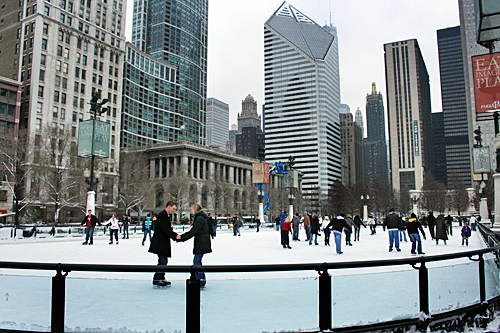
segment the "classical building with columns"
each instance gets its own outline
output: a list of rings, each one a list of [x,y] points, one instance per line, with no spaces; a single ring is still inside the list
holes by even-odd
[[[183,141],[155,145],[150,147],[137,148],[121,151],[125,155],[129,152],[140,152],[142,157],[148,160],[149,184],[148,179],[144,179],[145,186],[150,186],[151,195],[146,210],[152,210],[156,212],[164,208],[167,201],[172,200],[178,204],[177,213],[189,215],[191,205],[197,203],[201,204],[205,211],[222,216],[238,214],[246,215],[257,215],[259,199],[256,185],[252,183],[252,165],[260,162],[255,159],[222,151],[216,148]],[[283,185],[282,175],[272,175],[266,191],[277,192]],[[175,216],[175,220],[179,220],[179,216]]]

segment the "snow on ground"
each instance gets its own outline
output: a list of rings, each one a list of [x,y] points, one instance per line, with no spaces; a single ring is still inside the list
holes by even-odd
[[[299,271],[268,273],[207,273],[207,289],[202,292],[202,332],[269,332],[287,330],[317,330],[318,320],[318,273]],[[190,276],[186,273],[167,273],[167,279],[172,281],[172,287],[165,290],[152,289],[150,273],[70,272],[66,284],[66,324],[70,329],[113,330],[183,332],[185,328],[185,280]],[[253,229],[243,229],[240,236],[233,236],[232,231],[219,231],[212,243],[213,252],[204,256],[203,265],[312,263],[402,258],[410,257],[411,242],[401,242],[402,252],[388,252],[388,234],[379,227],[376,235],[369,235],[369,229],[362,228],[359,242],[352,242],[353,246],[346,246],[343,238],[342,255],[336,255],[333,236],[329,247],[324,245],[322,235],[317,246],[305,243],[305,232],[301,230],[300,237],[302,241],[291,242],[292,250],[281,248],[279,231],[269,229],[258,232]],[[333,327],[369,323],[418,316],[418,272],[409,266],[388,266],[379,268],[331,270],[333,295]],[[108,236],[99,235],[95,237],[93,246],[83,246],[81,237],[0,240],[0,260],[30,262],[156,265],[158,256],[148,253],[149,240],[141,247],[142,234],[136,234],[127,239],[120,239],[119,245],[110,245]],[[0,270],[0,328],[18,328],[33,325],[33,330],[50,330],[50,278],[55,272],[8,270]],[[445,311],[477,302],[479,293],[477,263],[463,258],[444,263],[429,263],[430,299],[431,312]],[[478,233],[473,233],[467,248],[461,245],[460,229],[455,227],[447,245],[437,244],[429,238],[423,241],[423,251],[428,255],[440,254],[478,249],[484,246]],[[193,257],[192,253],[193,239],[183,243],[172,243],[172,255],[168,265],[191,265]],[[487,285],[488,295],[498,294],[498,282],[489,278]]]

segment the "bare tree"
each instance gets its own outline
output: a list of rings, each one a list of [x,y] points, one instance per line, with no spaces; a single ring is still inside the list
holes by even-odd
[[[5,139],[0,142],[0,158],[1,166],[0,173],[2,177],[1,180],[9,189],[13,197],[13,210],[15,214],[14,223],[18,226],[23,210],[37,200],[38,184],[35,179],[27,186],[33,176],[32,172],[33,168],[32,160],[35,149],[34,144],[34,140],[30,140],[29,134],[26,129],[20,130],[17,138],[11,139]]]
[[[412,209],[411,202],[410,194],[408,189],[406,188],[401,188],[400,192],[399,193],[399,211],[404,214],[407,214]]]
[[[450,180],[451,187],[448,192],[448,201],[450,210],[455,209],[459,216],[469,207],[470,200],[466,188],[466,186],[463,180],[460,176],[456,174],[450,175],[451,181]]]
[[[77,157],[77,145],[69,130],[63,130],[55,128],[45,127],[42,133],[37,151],[40,157],[35,158],[35,169],[36,169],[41,188],[40,202],[54,207],[54,222],[60,222],[60,213],[63,208],[72,207],[79,207],[81,202],[81,197],[76,189],[83,174],[83,170],[78,168]]]
[[[228,202],[226,202],[226,199],[230,193],[230,189],[228,184],[224,181],[218,179],[215,181],[210,183],[210,191],[212,194],[213,206],[215,214],[220,214],[227,210]]]
[[[154,179],[150,179],[148,161],[142,150],[140,151],[123,151],[120,155],[120,161],[118,195],[118,204],[122,207],[127,215],[131,209],[138,212],[139,219],[142,212],[147,209],[154,207],[151,204],[151,195],[152,195]],[[154,193],[155,197],[158,194]]]
[[[435,181],[435,180],[430,174],[425,177],[424,185],[421,190],[422,194],[421,195],[420,202],[421,206],[429,211],[444,212],[446,205],[446,188],[444,184]]]
[[[178,220],[180,223],[182,216],[182,212],[189,212],[190,208],[189,195],[189,187],[191,178],[187,172],[187,167],[178,166],[177,171],[176,169],[175,174],[165,180],[165,184],[167,189],[167,199],[176,202],[177,206],[177,210],[179,214],[177,214]]]
[[[387,181],[380,180],[379,178],[375,178],[370,187],[369,192],[371,193],[370,198],[370,204],[372,211],[376,213],[379,216],[384,216],[388,213],[390,208],[394,207],[394,200],[395,194],[393,189],[389,185]]]
[[[342,183],[340,180],[335,180],[330,188],[328,192],[328,204],[331,209],[330,213],[337,214],[345,212],[347,207],[346,203],[346,199],[348,191],[346,187]]]

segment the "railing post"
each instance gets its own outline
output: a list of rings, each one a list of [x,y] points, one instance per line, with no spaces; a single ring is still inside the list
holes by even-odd
[[[194,266],[191,269],[191,274],[190,278],[186,280],[186,333],[200,333],[200,320],[201,316],[200,305],[200,281],[196,277],[196,270]]]
[[[419,295],[420,311],[428,315],[429,315],[429,292],[428,275],[428,271],[425,265],[425,261],[422,261],[419,268]]]
[[[327,269],[324,264],[324,266],[321,273],[319,279],[319,325],[320,331],[326,331],[331,329],[332,325],[332,296],[331,281],[331,277],[328,273]]]
[[[482,303],[486,301],[486,296],[485,277],[485,264],[482,252],[480,255],[479,253],[479,273],[480,301]]]
[[[58,263],[57,273],[52,279],[52,299],[51,322],[51,333],[64,333],[65,306],[65,283],[66,275],[62,275],[62,265]]]

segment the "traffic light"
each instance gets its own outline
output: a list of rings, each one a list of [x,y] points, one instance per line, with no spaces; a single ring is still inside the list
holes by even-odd
[[[266,161],[265,160],[265,148],[262,146],[258,148],[258,159],[262,162]]]
[[[474,130],[474,139],[476,142],[475,147],[482,147],[482,140],[481,135],[482,133],[480,128],[478,125],[478,128]]]
[[[290,169],[293,168],[293,167],[295,163],[295,161],[294,163],[295,159],[291,154],[288,159],[288,165]]]

